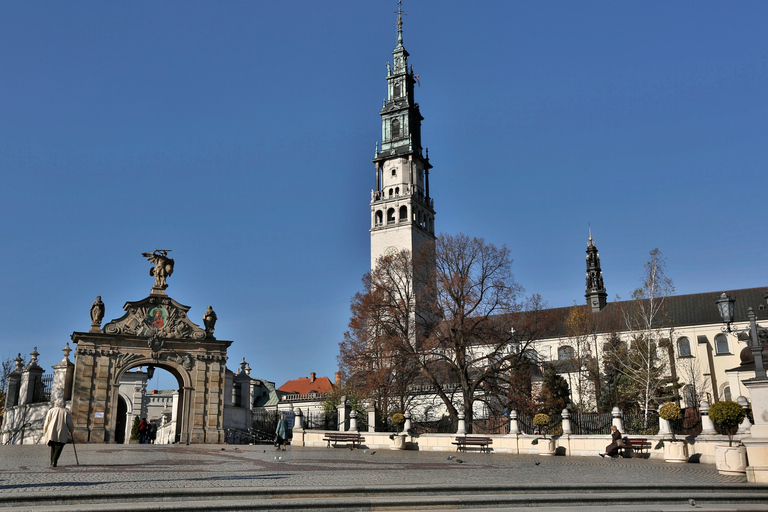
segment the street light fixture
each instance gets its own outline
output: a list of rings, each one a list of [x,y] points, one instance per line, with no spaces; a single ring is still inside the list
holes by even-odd
[[[763,347],[759,339],[757,330],[756,316],[751,306],[749,306],[747,315],[750,325],[749,331],[751,335],[751,344],[750,348],[753,355],[755,366],[755,379],[764,379],[768,378],[762,357]],[[723,292],[716,301],[717,306],[724,323],[726,324],[727,331],[731,333],[731,324],[734,320],[734,307],[735,299]],[[768,291],[764,297],[768,302]]]

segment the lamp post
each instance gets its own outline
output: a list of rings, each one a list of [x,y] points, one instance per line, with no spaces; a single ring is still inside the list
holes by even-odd
[[[756,316],[752,308],[749,306],[747,315],[750,325],[750,333],[751,343],[750,348],[754,357],[755,367],[755,379],[768,379],[762,357],[763,348],[758,336],[757,329]],[[731,324],[734,320],[734,307],[735,299],[723,292],[716,301],[717,306],[724,323],[726,324],[727,331],[731,333]],[[763,297],[768,301],[768,293]]]
[[[749,330],[751,342],[750,348],[754,357],[755,369],[755,377],[741,381],[749,391],[752,405],[753,415],[755,423],[749,429],[749,435],[740,441],[745,445],[749,464],[746,469],[747,481],[751,483],[768,483],[768,382],[762,356],[763,348],[759,340],[755,313],[750,306],[747,316],[750,324]],[[734,320],[733,307],[735,300],[723,292],[716,301],[716,303],[728,331],[731,332],[731,324]],[[768,301],[768,293],[763,297]]]

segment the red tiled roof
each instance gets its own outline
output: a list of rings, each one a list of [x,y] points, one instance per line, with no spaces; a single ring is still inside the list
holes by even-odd
[[[333,391],[333,385],[328,377],[316,377],[313,383],[309,377],[301,377],[298,379],[289,381],[278,388],[279,391],[287,393],[308,394],[313,391],[320,393],[327,393]]]

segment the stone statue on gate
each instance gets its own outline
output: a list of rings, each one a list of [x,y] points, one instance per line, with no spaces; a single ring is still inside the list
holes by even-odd
[[[166,255],[171,250],[155,250],[151,253],[142,253],[142,256],[146,257],[149,261],[153,263],[154,267],[150,269],[149,274],[155,278],[155,284],[152,288],[153,291],[164,291],[167,287],[166,278],[173,274],[174,260]]]
[[[203,320],[205,328],[206,333],[209,337],[213,337],[214,330],[215,324],[217,320],[217,316],[210,305],[209,305],[206,311],[203,316]]]
[[[104,304],[101,299],[101,296],[97,296],[96,301],[94,301],[90,310],[90,314],[92,322],[90,332],[101,332],[101,323],[104,316],[105,310]]]

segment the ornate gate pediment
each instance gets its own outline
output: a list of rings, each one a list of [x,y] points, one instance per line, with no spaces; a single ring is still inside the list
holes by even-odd
[[[169,297],[151,295],[143,300],[135,302],[127,302],[123,308],[127,313],[121,317],[113,320],[104,326],[104,333],[109,334],[118,334],[132,336],[142,336],[169,339],[187,339],[202,340],[207,337],[214,338],[205,331],[186,317],[190,307],[182,305]]]

